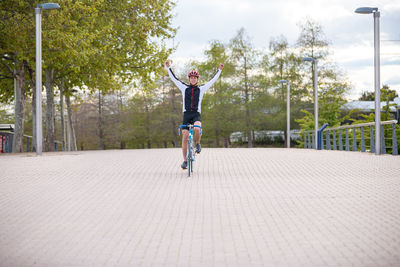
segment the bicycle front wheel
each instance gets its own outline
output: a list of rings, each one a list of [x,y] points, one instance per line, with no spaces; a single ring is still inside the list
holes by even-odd
[[[194,142],[192,142],[192,145],[191,154],[192,152],[191,157],[191,171],[193,174],[193,163],[195,160],[196,154],[195,149]]]
[[[190,177],[191,170],[192,154],[191,141],[189,138],[187,152],[187,156],[188,172],[188,176]]]

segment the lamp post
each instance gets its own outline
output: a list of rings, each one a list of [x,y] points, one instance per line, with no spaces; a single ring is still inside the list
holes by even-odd
[[[287,148],[290,148],[290,140],[291,142],[290,135],[290,81],[286,80],[280,80],[279,83],[286,84],[287,86],[287,112],[286,110],[287,116],[287,127],[286,142]]]
[[[318,125],[318,77],[317,64],[318,60],[316,58],[312,57],[305,57],[304,56],[303,61],[309,61],[314,62],[314,122],[314,129],[315,127],[314,134],[315,138],[314,145],[314,149],[318,149],[317,143],[318,129],[319,128]]]
[[[41,156],[42,152],[42,141],[43,137],[42,124],[42,93],[41,95],[42,87],[42,57],[41,52],[42,54],[41,33],[41,13],[42,9],[44,10],[57,9],[61,7],[55,3],[46,3],[44,4],[38,4],[35,10],[36,32],[36,154]]]
[[[374,58],[375,80],[375,154],[380,156],[381,150],[381,137],[380,126],[381,122],[380,93],[380,30],[379,23],[380,13],[377,8],[365,7],[360,7],[355,10],[355,13],[362,14],[373,14],[374,20]]]

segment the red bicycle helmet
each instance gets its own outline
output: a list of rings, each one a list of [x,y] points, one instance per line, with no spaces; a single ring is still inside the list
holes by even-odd
[[[189,72],[188,75],[189,79],[191,76],[194,76],[198,78],[199,77],[199,73],[195,70],[193,70]]]

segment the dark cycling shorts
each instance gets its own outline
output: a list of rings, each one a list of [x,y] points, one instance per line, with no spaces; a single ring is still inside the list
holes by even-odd
[[[194,122],[199,121],[201,122],[201,117],[199,112],[184,112],[183,116],[183,120],[182,124],[185,125],[192,124],[193,126]],[[182,129],[188,129],[186,127]]]

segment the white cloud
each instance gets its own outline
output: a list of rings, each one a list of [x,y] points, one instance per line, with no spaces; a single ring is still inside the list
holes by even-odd
[[[283,0],[279,1],[267,0],[205,0],[199,1],[179,0],[175,11],[178,15],[174,20],[175,25],[180,27],[175,41],[180,43],[173,59],[181,64],[189,60],[199,60],[211,40],[219,40],[226,43],[233,38],[239,28],[244,27],[257,48],[265,50],[271,38],[283,34],[287,39],[290,45],[294,45],[298,37],[299,31],[297,23],[307,16],[319,22],[322,26],[326,36],[331,42],[330,46],[335,60],[340,68],[344,70],[355,87],[351,94],[355,97],[365,90],[373,90],[374,79],[373,58],[374,54],[373,41],[373,15],[363,15],[355,14],[354,10],[358,7],[365,6],[378,7],[381,12],[380,24],[381,28],[381,78],[382,82],[398,81],[400,54],[400,42],[388,42],[384,40],[400,39],[400,16],[398,16],[400,8],[400,1],[386,0],[371,0],[367,2],[363,0]],[[400,81],[389,86],[400,88]]]

